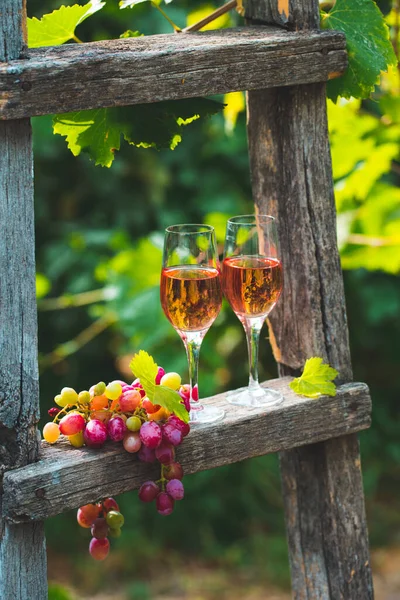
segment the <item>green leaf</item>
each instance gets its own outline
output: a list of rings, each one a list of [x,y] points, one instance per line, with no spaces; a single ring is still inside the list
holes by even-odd
[[[338,374],[338,372],[327,364],[323,364],[322,358],[318,357],[314,357],[307,360],[305,364],[303,373],[300,378],[296,378],[289,384],[291,389],[297,394],[312,398],[316,398],[322,395],[336,396],[336,387],[333,381]]]
[[[329,98],[336,102],[339,96],[348,97],[367,98],[374,90],[376,85],[379,81],[381,71],[386,71],[390,65],[397,65],[397,60],[390,41],[389,30],[379,9],[373,0],[336,0],[334,7],[327,13],[322,10],[322,28],[342,31],[346,36],[349,61],[348,69],[342,77],[329,81],[327,90]]]
[[[44,274],[40,273],[36,273],[36,295],[37,299],[39,299],[45,297],[49,292],[51,288],[51,283],[50,281]]]
[[[70,6],[63,6],[49,14],[44,15],[40,20],[34,17],[27,20],[28,32],[28,47],[33,48],[48,46],[60,45],[74,38],[76,27],[92,14],[103,8],[106,2],[98,0],[94,0],[83,6],[77,4]]]
[[[189,421],[189,414],[181,403],[182,399],[177,392],[164,386],[154,384],[158,369],[158,367],[153,358],[146,352],[141,350],[131,358],[130,368],[135,376],[139,378],[149,400],[154,404],[158,404],[173,413],[186,423]]]
[[[143,37],[144,35],[137,30],[133,31],[133,30],[128,29],[120,35],[121,40],[122,39],[129,38]]]
[[[137,5],[138,4],[149,1],[157,5],[161,3],[162,0],[121,0],[119,4],[120,8],[120,9],[131,8]]]
[[[53,122],[53,132],[65,137],[70,150],[76,156],[85,151],[96,165],[110,167],[114,159],[114,152],[120,149],[121,136],[131,145],[138,147],[147,148],[153,147],[159,150],[165,148],[174,149],[181,140],[181,127],[190,123],[199,118],[219,112],[223,109],[223,104],[203,98],[194,98],[185,100],[171,101],[117,108],[99,109],[69,113],[55,116]]]

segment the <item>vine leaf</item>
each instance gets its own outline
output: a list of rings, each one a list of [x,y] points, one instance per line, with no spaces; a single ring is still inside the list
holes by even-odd
[[[158,367],[153,358],[146,352],[141,350],[133,356],[130,364],[130,368],[136,377],[139,378],[149,400],[154,404],[158,404],[173,413],[183,421],[187,423],[189,420],[189,415],[182,403],[182,399],[177,392],[167,387],[155,384],[155,379],[158,371]]]
[[[70,6],[63,6],[49,14],[44,15],[40,20],[34,17],[27,20],[28,32],[28,44],[30,48],[34,48],[46,46],[60,45],[74,38],[76,27],[92,14],[103,8],[105,1],[97,0],[94,0],[82,6],[77,4]]]
[[[291,389],[297,394],[312,398],[316,398],[322,395],[336,396],[336,387],[333,381],[338,374],[338,372],[327,364],[324,364],[322,358],[318,357],[314,357],[307,360],[304,367],[303,373],[300,378],[296,378],[289,384]]]
[[[349,64],[348,69],[342,77],[329,81],[327,90],[329,98],[336,102],[339,96],[348,97],[367,98],[374,91],[375,85],[379,83],[380,73],[387,70],[389,66],[397,64],[397,60],[389,36],[389,30],[379,9],[373,0],[336,0],[334,7],[328,12],[321,11],[322,28],[342,31],[346,35]]]
[[[110,167],[114,159],[114,153],[120,149],[121,135],[129,144],[137,147],[162,149],[167,148],[174,149],[181,140],[181,128],[202,117],[212,115],[223,110],[224,104],[203,98],[195,98],[186,100],[170,101],[117,108],[98,109],[69,113],[55,116],[53,122],[53,133],[65,136],[69,148],[75,157],[82,152],[87,152],[96,165]]]
[[[138,4],[150,1],[153,4],[157,5],[161,4],[162,0],[121,0],[119,4],[120,8],[120,9],[131,8],[137,5]],[[164,0],[166,5],[172,2],[172,0]]]

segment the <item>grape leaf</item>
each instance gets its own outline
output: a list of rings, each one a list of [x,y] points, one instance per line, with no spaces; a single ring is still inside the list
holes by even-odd
[[[316,398],[322,395],[336,396],[336,387],[333,381],[338,374],[338,372],[327,364],[323,364],[322,358],[318,357],[314,357],[307,360],[304,367],[303,373],[300,378],[296,378],[289,384],[291,389],[297,394],[312,398]]]
[[[154,404],[158,404],[170,411],[186,423],[189,421],[189,414],[181,402],[183,400],[177,392],[164,386],[154,384],[157,373],[158,367],[153,358],[146,352],[141,350],[131,359],[130,368],[135,376],[139,378],[149,400]]]
[[[77,4],[70,6],[63,6],[49,14],[44,15],[40,20],[34,17],[27,20],[28,32],[28,44],[30,48],[34,48],[46,46],[60,45],[70,40],[74,37],[76,27],[92,14],[103,8],[105,1],[97,0],[94,0],[82,6]]]
[[[374,90],[375,86],[379,81],[381,71],[386,71],[390,65],[397,65],[397,60],[390,41],[389,30],[379,9],[373,0],[336,0],[335,6],[328,12],[321,11],[321,28],[341,31],[346,35],[349,65],[344,75],[328,82],[327,92],[329,98],[336,102],[339,96],[348,97],[367,98]]]
[[[223,109],[223,104],[203,98],[194,98],[190,99],[104,109],[98,109],[69,113],[55,116],[53,122],[53,132],[66,137],[68,147],[75,156],[79,155],[82,151],[88,153],[91,159],[98,165],[110,167],[114,159],[114,152],[120,149],[121,135],[131,145],[138,147],[162,149],[167,148],[174,149],[181,140],[181,127],[205,116],[215,114]]]
[[[129,29],[119,35],[120,39],[129,38],[143,37],[145,35],[139,32],[141,31],[136,30],[134,31]]]

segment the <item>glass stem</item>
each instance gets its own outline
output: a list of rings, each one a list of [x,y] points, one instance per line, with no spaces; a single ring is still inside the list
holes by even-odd
[[[198,388],[198,369],[200,350],[205,333],[201,332],[187,332],[183,341],[186,349],[189,371],[190,393],[190,400],[192,408],[200,409],[201,406],[198,402],[199,397]]]
[[[258,374],[258,354],[260,333],[264,323],[264,317],[256,317],[258,318],[244,319],[243,324],[246,334],[248,350],[249,364],[249,389],[254,389],[259,387]]]

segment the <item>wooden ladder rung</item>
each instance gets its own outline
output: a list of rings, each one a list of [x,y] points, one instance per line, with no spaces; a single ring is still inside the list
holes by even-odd
[[[320,82],[343,73],[347,66],[346,40],[343,34],[332,31],[288,32],[277,27],[259,26],[186,34],[167,34],[128,39],[30,49],[27,58],[0,64],[0,119],[18,119],[27,117],[105,107],[119,106],[225,93],[235,91]]]
[[[288,386],[292,378],[287,377],[267,382],[270,387],[281,392],[285,399],[281,405],[267,409],[249,409],[228,404],[224,393],[210,398],[205,403],[217,403],[227,411],[224,422],[194,427],[176,454],[187,475],[192,473],[240,461],[249,458],[322,441],[368,428],[371,420],[371,401],[367,385],[362,383],[351,383],[339,386],[335,398],[324,396],[316,400],[296,395]],[[112,496],[137,488],[147,479],[159,478],[159,467],[139,462],[136,455],[128,454],[120,444],[109,443],[102,450],[74,449],[66,442],[50,446],[44,442],[39,462],[6,473],[4,477],[3,516],[15,523],[44,519],[107,496]]]

